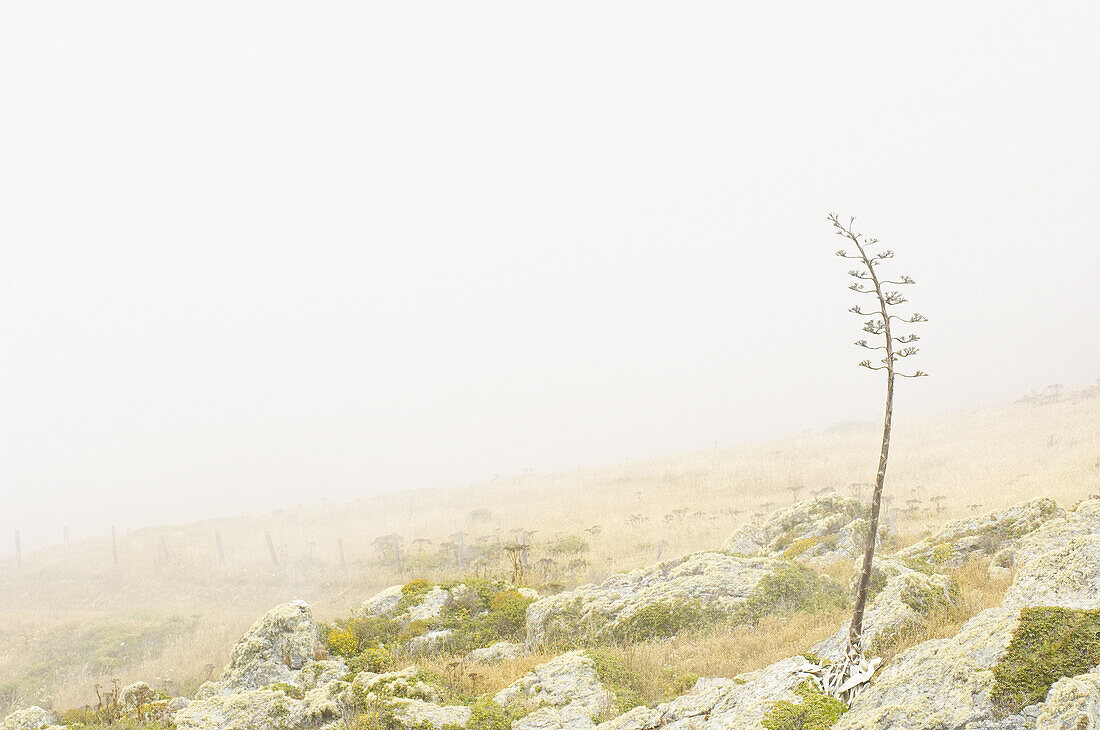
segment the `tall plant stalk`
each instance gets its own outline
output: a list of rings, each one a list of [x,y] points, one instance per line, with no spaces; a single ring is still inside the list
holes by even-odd
[[[869,370],[886,370],[886,393],[881,446],[862,565],[857,586],[853,614],[849,629],[847,656],[852,660],[863,659],[863,621],[879,528],[882,498],[890,448],[895,382],[896,377],[917,378],[928,374],[922,371],[903,373],[897,367],[900,360],[916,355],[919,349],[909,344],[919,339],[914,333],[896,337],[891,323],[912,324],[928,321],[917,312],[907,318],[891,313],[891,308],[908,301],[898,292],[883,287],[915,284],[914,280],[904,274],[897,280],[885,280],[879,270],[882,263],[894,257],[893,250],[871,251],[878,243],[877,239],[867,238],[853,230],[854,217],[844,224],[835,213],[828,216],[837,234],[848,240],[856,251],[837,250],[836,255],[857,261],[863,266],[848,272],[856,281],[848,287],[857,293],[874,296],[878,310],[863,311],[858,305],[848,310],[858,315],[873,317],[864,324],[864,331],[881,338],[881,345],[872,345],[863,339],[854,344],[866,349],[884,352],[884,356],[877,364],[866,359],[858,364]]]

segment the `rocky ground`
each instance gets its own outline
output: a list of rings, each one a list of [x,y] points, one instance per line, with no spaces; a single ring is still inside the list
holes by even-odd
[[[954,636],[918,643],[893,655],[847,707],[820,692],[808,672],[813,665],[841,658],[846,628],[800,654],[737,677],[703,678],[666,703],[631,708],[601,647],[647,641],[844,604],[850,591],[816,568],[838,561],[855,561],[863,548],[864,506],[838,495],[826,495],[779,511],[765,521],[740,528],[719,551],[697,553],[547,597],[500,582],[475,580],[439,586],[420,581],[389,589],[361,603],[346,620],[322,627],[304,602],[281,604],[257,621],[237,645],[219,678],[203,686],[194,698],[160,696],[141,682],[120,690],[113,718],[136,727],[217,730],[402,730],[505,730],[716,730],[720,728],[846,728],[1087,730],[1100,727],[1100,499],[1085,500],[1066,512],[1048,499],[1037,499],[997,513],[951,523],[912,546],[886,554],[878,560],[864,632],[872,655],[962,598],[946,568],[976,560],[1012,582],[1001,604],[975,613]],[[456,692],[451,682],[424,667],[424,658],[443,650],[486,664],[549,651],[557,654],[500,690],[480,694]],[[32,706],[0,720],[0,730],[35,730],[96,725],[91,718],[73,718]]]

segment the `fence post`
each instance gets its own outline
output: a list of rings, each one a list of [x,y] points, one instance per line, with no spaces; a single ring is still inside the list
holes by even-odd
[[[276,551],[269,531],[265,531],[264,533],[271,560],[274,568],[279,568],[279,563]]]
[[[464,533],[460,531],[450,537],[454,541],[456,549],[456,557],[459,570],[465,570],[465,554]]]
[[[168,548],[165,535],[163,533],[160,535],[161,541],[161,545],[164,557],[167,560],[169,560],[171,556]]]
[[[344,548],[343,544],[342,539],[338,538],[337,542],[339,558],[339,564],[342,569],[346,569],[347,566]]]

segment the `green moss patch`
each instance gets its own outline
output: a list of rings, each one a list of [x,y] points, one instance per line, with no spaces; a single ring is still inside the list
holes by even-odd
[[[348,618],[322,627],[322,638],[328,653],[346,658],[354,674],[360,671],[384,672],[392,668],[394,659],[409,652],[409,642],[435,631],[449,631],[445,643],[448,650],[465,651],[503,641],[518,641],[525,638],[525,621],[526,611],[532,600],[504,582],[470,579],[462,582],[437,585],[423,580],[414,580],[402,588],[402,597],[396,617],[391,616]],[[427,594],[438,587],[452,592],[437,617],[409,621],[407,610],[419,604]],[[468,590],[452,591],[462,584]]]
[[[728,616],[716,607],[710,606],[698,600],[660,602],[646,606],[624,620],[602,632],[604,639],[617,643],[630,643],[675,636],[685,632],[700,631],[724,621]]]
[[[844,589],[832,580],[819,576],[808,568],[797,563],[790,563],[762,579],[751,596],[730,619],[737,623],[757,623],[768,615],[787,615],[798,612],[814,612],[845,605],[846,599]]]
[[[826,730],[832,727],[848,709],[844,703],[823,693],[811,680],[801,684],[795,691],[800,701],[780,701],[774,704],[762,721],[762,726],[768,730]]]
[[[1100,610],[1081,610],[1051,607],[1034,607],[1022,609],[1017,628],[1004,656],[993,670],[995,682],[991,697],[995,708],[1002,716],[1015,713],[1027,706],[1042,701],[1051,686],[1060,678],[1074,676],[1087,672],[1100,663]]]

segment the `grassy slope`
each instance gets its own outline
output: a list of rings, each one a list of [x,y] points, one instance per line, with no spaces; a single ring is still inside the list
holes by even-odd
[[[57,706],[78,705],[93,699],[92,684],[113,678],[151,680],[173,691],[187,691],[225,662],[232,642],[273,603],[299,597],[311,601],[321,619],[337,617],[381,587],[416,577],[447,579],[461,574],[453,560],[441,561],[438,546],[460,530],[473,549],[511,540],[517,527],[532,531],[533,564],[546,557],[556,562],[534,567],[527,582],[552,587],[586,582],[654,561],[659,540],[667,557],[716,546],[741,522],[793,501],[792,487],[805,486],[801,499],[817,488],[833,487],[847,493],[873,476],[879,435],[875,424],[859,424],[784,440],[558,474],[525,476],[446,492],[428,490],[383,496],[341,506],[310,506],[252,516],[144,530],[119,538],[120,566],[111,566],[109,540],[28,554],[20,570],[1,562],[0,685],[22,694],[21,703],[41,692]],[[900,522],[903,533],[918,535],[929,523],[1004,506],[1038,495],[1048,495],[1067,505],[1100,489],[1100,397],[1042,405],[1022,403],[897,425],[888,488],[895,506],[943,495],[943,514],[923,513]],[[682,668],[701,674],[726,674],[789,653],[791,642],[833,630],[827,617],[814,626],[774,626],[769,634],[716,636],[705,646],[644,650],[699,657]],[[373,539],[394,532],[405,536],[406,570],[400,574],[381,560]],[[568,535],[581,535],[589,548],[578,554],[551,554],[546,543]],[[273,571],[262,535],[269,530],[280,554],[281,568]],[[480,568],[494,578],[511,575],[503,556]],[[99,636],[143,642],[141,650],[121,651]],[[222,532],[227,562],[217,564],[213,532]],[[190,627],[183,637],[164,630],[175,617]],[[349,567],[338,566],[336,539],[342,539]],[[37,666],[43,656],[56,661],[45,677]],[[973,594],[997,591],[974,583]]]

